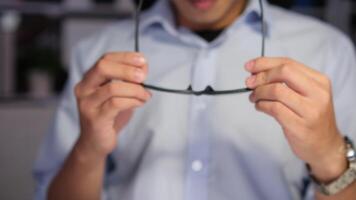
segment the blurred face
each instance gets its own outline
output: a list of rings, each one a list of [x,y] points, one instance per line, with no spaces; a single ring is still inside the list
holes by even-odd
[[[177,20],[180,25],[185,26],[194,30],[209,29],[220,29],[225,27],[231,24],[240,14],[244,8],[247,0],[171,0],[175,9],[176,13]]]

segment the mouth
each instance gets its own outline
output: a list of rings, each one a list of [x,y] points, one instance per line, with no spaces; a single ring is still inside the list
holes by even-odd
[[[208,10],[212,7],[216,0],[190,0],[190,1],[195,8],[199,10]]]

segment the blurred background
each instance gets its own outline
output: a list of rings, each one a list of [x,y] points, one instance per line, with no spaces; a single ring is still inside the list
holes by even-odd
[[[0,199],[9,200],[18,200],[31,199],[34,191],[34,182],[31,176],[31,170],[39,145],[51,122],[52,116],[58,102],[58,97],[66,81],[68,64],[72,47],[82,38],[98,30],[116,20],[131,17],[134,6],[134,0],[0,0]],[[310,15],[332,24],[347,34],[356,42],[356,0],[268,0],[272,3],[302,13]],[[156,0],[146,0],[146,9]]]

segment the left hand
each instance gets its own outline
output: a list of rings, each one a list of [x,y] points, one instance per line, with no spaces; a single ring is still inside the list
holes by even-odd
[[[331,82],[326,76],[302,64],[288,58],[268,58],[264,57],[255,59],[247,63],[245,67],[252,75],[246,81],[247,88],[254,89],[250,96],[250,101],[254,103],[257,110],[261,111],[275,118],[281,126],[290,146],[295,154],[301,159],[310,165],[313,173],[320,181],[329,181],[339,176],[347,167],[347,162],[342,150],[344,146],[343,139],[337,127],[335,117],[333,106]]]

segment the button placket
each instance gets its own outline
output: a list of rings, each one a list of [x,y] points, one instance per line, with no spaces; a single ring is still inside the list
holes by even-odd
[[[191,96],[188,136],[187,166],[186,191],[186,199],[207,199],[208,189],[209,166],[210,150],[210,132],[208,123],[207,106],[210,98],[210,96],[203,95],[201,96]],[[192,68],[192,74],[191,78],[192,88],[195,90],[203,90],[209,85],[214,85],[215,77],[215,70],[216,54],[207,48],[202,48],[197,54],[196,60]]]
[[[206,48],[202,48],[198,53],[194,66],[192,68],[192,81],[191,79],[192,84],[192,88],[197,91],[198,90],[204,90],[207,86],[212,84],[215,79],[215,70],[216,72],[215,65],[215,61],[216,57],[210,50]]]

